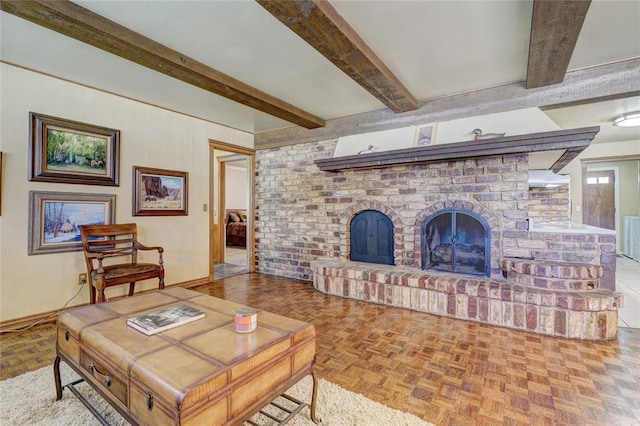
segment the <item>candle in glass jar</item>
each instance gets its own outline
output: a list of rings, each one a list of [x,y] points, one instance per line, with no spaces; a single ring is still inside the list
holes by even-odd
[[[235,315],[234,321],[235,331],[239,333],[247,333],[251,332],[255,330],[257,326],[257,311],[256,309],[245,307],[247,308],[241,308],[236,310]]]

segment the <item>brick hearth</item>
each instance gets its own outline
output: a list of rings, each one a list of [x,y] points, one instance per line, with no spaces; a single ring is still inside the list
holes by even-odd
[[[515,282],[493,278],[481,278],[429,271],[420,271],[410,268],[396,267],[355,262],[329,261],[315,261],[310,263],[314,274],[313,284],[315,289],[328,294],[375,303],[415,310],[439,315],[559,337],[588,340],[609,340],[617,337],[618,323],[618,308],[622,307],[622,296],[610,291],[562,291],[519,284]],[[597,268],[578,266],[574,272],[565,266],[547,264],[543,267],[534,267],[535,273],[555,275],[555,271],[562,271],[561,275],[578,276],[590,276]],[[506,264],[513,265],[517,260],[505,260]]]

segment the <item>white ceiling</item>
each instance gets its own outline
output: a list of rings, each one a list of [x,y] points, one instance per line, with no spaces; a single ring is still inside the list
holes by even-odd
[[[76,1],[82,6],[260,90],[327,120],[386,108],[383,104],[342,72],[254,1],[205,1]],[[448,1],[413,1],[333,0],[332,4],[419,101],[524,81],[526,74],[532,0]],[[289,127],[290,123],[182,82],[4,12],[0,12],[0,60],[234,128],[254,133]],[[569,71],[640,57],[640,1],[593,0],[569,65]],[[640,128],[622,129],[610,126],[611,120],[619,113],[640,110],[640,96],[629,98],[545,111],[562,129],[600,125],[602,129],[594,143],[640,139]]]

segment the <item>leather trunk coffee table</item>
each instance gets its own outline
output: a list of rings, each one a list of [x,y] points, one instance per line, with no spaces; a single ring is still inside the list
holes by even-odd
[[[73,385],[83,380],[87,381],[124,417],[133,424],[150,425],[186,425],[197,424],[216,425],[239,424],[250,418],[306,375],[313,376],[310,408],[312,420],[317,423],[315,412],[318,382],[315,372],[315,330],[313,325],[264,311],[257,312],[258,326],[252,333],[237,333],[234,328],[234,313],[243,305],[180,288],[170,288],[146,293],[109,302],[72,309],[61,314],[57,321],[57,357],[54,364],[54,371],[57,399],[61,399],[63,390],[59,369],[60,361],[64,361],[83,378],[66,386],[90,408],[89,403],[80,395]],[[150,336],[136,330],[126,324],[126,319],[180,304],[186,304],[205,312],[205,318]],[[301,405],[292,415],[308,404],[298,401]],[[93,408],[93,415],[100,416]]]

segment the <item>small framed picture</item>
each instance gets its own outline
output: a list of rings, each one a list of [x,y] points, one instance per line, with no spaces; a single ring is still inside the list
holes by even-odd
[[[188,172],[133,166],[133,198],[132,203],[134,216],[173,216],[188,215]]]
[[[30,112],[29,181],[33,181],[113,186],[119,186],[119,152],[120,134],[118,130]]]
[[[415,138],[414,146],[426,146],[434,144],[435,138],[436,124],[429,124],[425,125],[416,127]]]
[[[78,226],[86,224],[113,224],[115,219],[115,195],[107,194],[97,194],[29,191],[29,200],[28,254],[32,255],[83,250]]]

